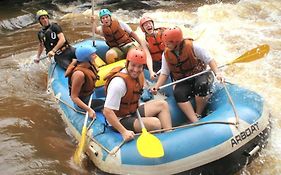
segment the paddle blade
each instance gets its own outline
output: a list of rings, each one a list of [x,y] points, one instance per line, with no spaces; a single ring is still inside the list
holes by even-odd
[[[163,157],[164,155],[164,150],[162,145],[159,139],[155,136],[147,132],[148,131],[144,128],[142,129],[142,133],[140,136],[137,141],[137,146],[138,152],[139,152],[141,156],[148,158],[156,158]]]
[[[268,53],[270,49],[269,45],[265,44],[260,46],[259,46],[249,51],[248,51],[238,58],[229,63],[229,64],[238,63],[249,62],[254,61],[263,57],[267,54],[268,54]]]
[[[82,155],[84,152],[85,145],[86,143],[86,136],[87,128],[84,126],[82,130],[81,138],[78,146],[75,152],[74,157],[74,161],[76,164],[81,166],[82,164]]]

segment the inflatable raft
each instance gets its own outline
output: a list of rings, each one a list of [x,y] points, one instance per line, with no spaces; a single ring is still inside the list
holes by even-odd
[[[214,88],[214,92],[207,105],[205,112],[206,116],[195,123],[188,124],[186,118],[176,105],[175,100],[173,96],[171,87],[163,89],[162,93],[164,98],[169,104],[174,130],[170,132],[161,132],[151,133],[161,141],[165,153],[163,157],[157,158],[146,158],[141,156],[138,152],[136,145],[137,138],[127,143],[124,143],[120,134],[112,129],[108,124],[102,112],[97,112],[97,117],[95,121],[88,120],[88,142],[86,152],[89,157],[95,165],[101,170],[108,173],[119,174],[137,174],[141,175],[152,174],[154,175],[159,174],[163,175],[168,174],[212,174],[216,175],[223,174],[232,174],[240,169],[252,160],[260,149],[264,147],[270,131],[270,114],[263,98],[258,94],[254,92],[232,84],[227,83],[226,86],[233,100],[237,114],[236,116],[224,88],[221,84],[215,84]],[[74,137],[78,140],[80,140],[85,114],[75,109],[69,94],[67,78],[64,77],[64,70],[54,63],[49,68],[48,72],[50,89],[58,101],[60,111],[63,119],[70,129]],[[110,65],[106,65],[100,68],[99,74],[102,77],[114,67],[124,65],[125,61],[120,61]],[[94,98],[104,99],[104,82],[101,80],[97,82],[97,88],[93,95]],[[97,40],[96,43],[98,56],[103,58],[108,48],[104,41]],[[92,40],[85,40],[76,44],[75,47],[82,45],[92,45]]]

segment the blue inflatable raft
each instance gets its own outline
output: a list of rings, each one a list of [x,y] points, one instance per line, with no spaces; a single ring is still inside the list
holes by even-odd
[[[169,103],[174,130],[170,132],[163,132],[153,133],[161,142],[164,148],[165,154],[162,158],[144,158],[138,153],[136,145],[137,138],[127,143],[123,143],[122,136],[108,125],[105,118],[101,112],[97,112],[97,117],[95,121],[88,120],[88,141],[86,152],[89,157],[96,166],[101,170],[108,173],[117,174],[137,174],[142,175],[151,174],[155,175],[176,174],[212,174],[216,175],[223,174],[232,174],[240,169],[252,160],[260,149],[264,147],[270,130],[270,114],[264,100],[261,96],[254,92],[229,83],[227,83],[227,87],[233,99],[238,116],[236,117],[225,90],[221,84],[215,84],[214,88],[214,92],[207,105],[205,112],[206,116],[195,123],[188,124],[186,118],[176,105],[171,88],[165,88],[162,94],[163,98]],[[64,76],[65,70],[53,63],[49,68],[49,83],[50,89],[58,101],[60,111],[63,119],[70,129],[74,137],[78,140],[80,140],[85,114],[75,109],[72,101],[69,95],[68,80]],[[96,42],[98,56],[103,58],[108,48],[104,41],[98,40]],[[99,82],[99,86],[93,94],[94,98],[105,98],[104,93],[103,82]],[[112,65],[101,67],[102,72],[107,73],[110,69],[116,65],[124,64],[124,61]],[[75,47],[82,45],[92,45],[92,40],[85,40],[76,44]]]

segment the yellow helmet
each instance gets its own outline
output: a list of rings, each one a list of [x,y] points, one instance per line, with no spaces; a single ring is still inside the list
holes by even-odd
[[[38,11],[37,11],[36,15],[36,19],[39,20],[41,16],[48,16],[49,19],[49,15],[47,11],[45,10],[40,10]]]

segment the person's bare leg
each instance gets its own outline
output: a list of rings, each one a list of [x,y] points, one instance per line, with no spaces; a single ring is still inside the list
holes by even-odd
[[[106,60],[107,64],[110,64],[116,62],[117,59],[118,61],[118,55],[116,51],[112,49],[111,49],[107,51],[106,54]]]
[[[201,115],[208,101],[209,97],[209,96],[202,97],[196,96],[195,95],[196,109],[196,113],[200,115]]]
[[[198,119],[194,111],[192,104],[191,105],[190,101],[186,102],[180,103],[177,103],[180,108],[186,116],[191,122],[195,122],[199,120]]]
[[[171,116],[170,115],[169,107],[167,102],[163,100],[152,100],[145,103],[144,107],[145,109],[145,115],[147,119],[146,123],[147,123],[148,126],[150,123],[149,118],[153,117],[157,117],[160,121],[161,125],[161,128],[165,129],[169,129],[172,128]]]

